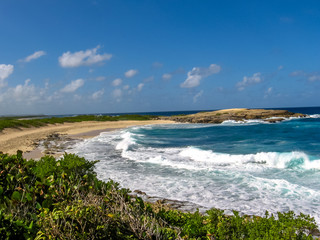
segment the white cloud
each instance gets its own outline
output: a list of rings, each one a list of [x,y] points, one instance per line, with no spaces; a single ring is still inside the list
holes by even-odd
[[[118,78],[112,81],[112,86],[116,86],[114,87],[121,85],[122,81],[122,79],[120,78]]]
[[[172,78],[172,74],[168,73],[166,73],[162,75],[162,79],[165,80],[170,80]]]
[[[272,87],[269,87],[265,92],[264,98],[266,98],[272,93],[273,89]]]
[[[36,59],[40,58],[42,56],[46,55],[46,52],[44,51],[37,51],[32,54],[23,59],[19,60],[21,62],[29,62]]]
[[[261,74],[260,72],[256,72],[258,73],[254,73],[253,76],[250,77],[244,76],[242,81],[237,83],[238,90],[241,91],[245,89],[245,87],[247,87],[249,85],[260,83],[262,81]]]
[[[93,93],[91,97],[93,100],[96,100],[103,96],[104,92],[104,89],[100,89],[102,90],[99,90]]]
[[[112,94],[114,98],[118,98],[117,99],[121,98],[122,94],[122,90],[120,89],[117,89],[113,90]]]
[[[5,87],[7,85],[5,81],[4,80],[10,76],[13,72],[14,70],[14,66],[10,64],[6,65],[7,64],[0,64],[0,88]]]
[[[64,93],[66,93],[75,92],[76,90],[84,85],[84,80],[82,79],[78,79],[71,82],[71,83],[67,85],[63,88],[60,91]]]
[[[306,74],[302,71],[300,70],[297,71],[293,71],[295,72],[290,73],[290,76],[295,76],[293,77],[297,76],[301,76]]]
[[[318,74],[314,73],[316,74],[311,74],[308,76],[308,80],[312,82],[315,81],[320,81],[320,74]]]
[[[37,88],[32,84],[30,84],[31,80],[27,79],[24,84],[24,85],[20,84],[13,88],[9,88],[6,92],[1,95],[0,96],[0,102],[3,101],[9,102],[11,105],[14,101],[19,103],[23,102],[23,104],[30,104],[35,102],[41,99],[45,96],[45,94],[47,87],[45,88]]]
[[[139,85],[138,83],[137,90],[140,91],[141,91],[144,86],[144,83],[140,83]]]
[[[132,69],[128,70],[127,73],[126,71],[124,75],[126,76],[124,77],[130,78],[134,76],[138,73],[138,70]]]
[[[300,77],[298,76],[305,78],[309,81],[312,82],[316,81],[320,81],[320,74],[318,72],[314,72],[310,73],[304,71],[298,70],[300,71],[295,71],[291,73],[290,72],[290,76],[296,77]]]
[[[127,90],[131,87],[128,85],[127,85],[123,86],[124,91],[125,90]]]
[[[71,67],[87,66],[95,64],[111,59],[112,55],[107,53],[103,54],[97,54],[97,50],[101,47],[100,46],[96,46],[98,47],[92,49],[88,49],[84,51],[80,51],[72,53],[70,51],[63,53],[63,55],[59,57],[59,62],[61,66],[66,68]]]
[[[202,90],[196,94],[193,98],[193,102],[196,103],[197,102],[199,97],[201,97],[204,91]]]
[[[192,88],[197,86],[200,85],[200,81],[204,78],[209,76],[220,72],[221,68],[220,66],[215,64],[212,64],[207,68],[194,67],[191,71],[189,71],[187,75],[188,75],[187,79],[180,85],[182,88]]]

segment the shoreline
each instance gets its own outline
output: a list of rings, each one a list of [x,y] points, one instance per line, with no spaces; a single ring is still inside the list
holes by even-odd
[[[40,141],[46,140],[47,138],[56,134],[60,136],[64,136],[64,138],[74,140],[79,140],[98,136],[102,132],[106,132],[135,126],[161,124],[172,124],[176,122],[168,120],[157,120],[135,121],[128,120],[130,121],[109,121],[103,122],[93,121],[79,122],[73,123],[53,124],[37,128],[34,127],[30,128],[25,128],[15,129],[11,128],[5,129],[0,133],[0,152],[11,154],[16,154],[17,150],[22,150],[26,159],[36,158],[40,158],[45,155],[38,147]]]
[[[80,141],[98,136],[101,132],[108,132],[135,126],[159,124],[172,124],[177,122],[172,121],[154,120],[150,121],[128,121],[106,122],[87,122],[73,123],[49,125],[44,127],[36,128],[10,129],[6,129],[2,132],[0,132],[0,151],[4,151],[2,149],[3,136],[5,136],[12,141],[16,139],[15,137],[20,138],[25,136],[27,144],[33,137],[34,141],[31,146],[26,146],[33,149],[24,153],[24,158],[29,159],[39,158],[45,155],[39,148],[39,141],[46,141],[50,142],[56,138],[61,142],[71,141],[67,147],[77,142],[74,141]],[[129,189],[133,192],[131,194],[141,197],[145,201],[150,203],[163,205],[173,209],[179,210],[183,212],[195,212],[198,208],[202,214],[207,210],[202,206],[186,201],[179,201],[179,200],[163,198],[146,194],[138,189]],[[63,153],[58,153],[54,150],[48,154],[59,158]],[[232,215],[231,210],[229,209],[220,209],[224,210],[226,215]],[[34,138],[36,133],[42,136],[42,138]],[[16,149],[10,149],[10,151],[14,151]],[[67,148],[62,149],[67,151]],[[34,144],[38,142],[38,145]],[[15,152],[9,154],[15,154]]]

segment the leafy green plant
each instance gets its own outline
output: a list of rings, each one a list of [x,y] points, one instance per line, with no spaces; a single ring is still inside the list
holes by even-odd
[[[15,117],[4,117],[0,118],[0,132],[5,128],[19,128],[40,127],[49,124],[65,123],[67,122],[71,123],[75,122],[92,121],[110,121],[131,120],[135,120],[139,121],[146,120],[151,120],[157,118],[157,116],[142,115],[134,114],[129,114],[125,115],[114,116],[86,115],[82,115],[70,117],[60,117],[62,118],[54,117],[49,118],[27,119],[23,119]]]
[[[186,213],[171,209],[166,206],[144,202],[141,198],[131,195],[128,189],[120,188],[118,183],[111,181],[105,182],[98,180],[94,171],[95,161],[91,162],[72,154],[66,154],[59,160],[47,156],[37,161],[23,159],[21,150],[15,155],[0,154],[0,239],[156,239],[294,239],[313,239],[311,232],[316,229],[315,220],[309,216],[301,214],[297,216],[292,212],[280,213],[274,216],[266,212],[265,217],[249,216],[242,216],[234,210],[233,215],[225,215],[223,211],[218,209],[210,209],[206,214],[194,213]]]

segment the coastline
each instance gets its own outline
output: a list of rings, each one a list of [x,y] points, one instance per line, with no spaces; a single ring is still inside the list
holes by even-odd
[[[32,137],[34,137],[35,133],[42,135],[42,138],[34,138],[33,145],[29,146],[32,150],[24,154],[24,158],[39,158],[44,155],[39,146],[40,141],[42,145],[44,141],[51,142],[53,141],[68,142],[62,150],[67,150],[67,147],[75,143],[75,141],[79,141],[97,136],[102,132],[108,132],[133,126],[157,124],[171,124],[176,122],[170,121],[163,121],[154,120],[150,121],[130,121],[108,122],[92,122],[72,123],[49,125],[44,127],[38,128],[11,129],[13,131],[6,131],[7,129],[0,133],[0,144],[1,148],[4,134],[10,141],[14,141],[23,136],[31,141]],[[155,195],[148,195],[138,189],[130,188],[133,192],[129,195],[141,197],[146,202],[152,203],[156,206],[164,207],[167,209],[175,209],[184,212],[196,212],[198,208],[200,213],[204,213],[208,209],[202,208],[202,206],[194,204],[188,201],[174,200],[174,198],[168,198],[158,197]],[[60,157],[63,153],[57,153],[54,148],[49,155],[53,155],[55,157]],[[224,209],[224,214],[227,216],[233,216],[231,210],[220,208],[216,209]],[[246,215],[249,217],[254,217],[257,215]],[[10,149],[10,151],[14,151],[16,149]],[[38,142],[38,146],[34,144]],[[50,144],[47,148],[50,149]],[[23,149],[20,146],[19,149]],[[11,153],[15,155],[15,152]],[[318,235],[318,232],[314,233]]]
[[[45,126],[37,128],[34,127],[30,128],[25,128],[15,129],[11,128],[5,129],[0,133],[0,149],[3,153],[14,154],[19,150],[24,151],[24,157],[28,159],[33,158],[39,158],[45,155],[38,147],[38,142],[45,139],[49,136],[56,135],[63,135],[64,138],[76,140],[95,137],[96,136],[103,132],[135,126],[159,124],[171,124],[175,123],[174,121],[166,120],[130,121],[114,121],[102,122],[92,121],[71,123],[55,124]]]

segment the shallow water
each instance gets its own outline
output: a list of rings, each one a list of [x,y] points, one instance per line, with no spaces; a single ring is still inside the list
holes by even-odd
[[[91,160],[100,160],[96,169],[99,178],[105,180],[111,179],[120,182],[122,186],[133,190],[138,189],[145,192],[149,195],[178,200],[185,200],[209,208],[234,209],[246,214],[264,215],[265,210],[272,212],[293,210],[297,213],[301,212],[312,215],[320,224],[320,122],[319,115],[312,115],[312,117],[303,119],[293,119],[274,124],[269,124],[258,121],[251,121],[244,123],[238,123],[231,121],[219,125],[203,124],[185,124],[159,125],[136,127],[114,132],[104,133],[96,137],[77,144],[72,151]]]

